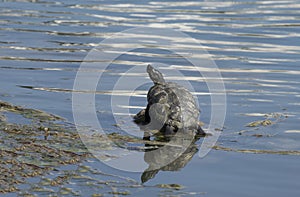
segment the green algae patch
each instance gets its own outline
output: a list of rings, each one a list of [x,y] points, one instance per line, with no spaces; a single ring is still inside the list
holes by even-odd
[[[19,114],[29,119],[41,121],[49,121],[60,120],[64,120],[64,118],[51,114],[38,110],[34,109],[24,108],[20,106],[11,105],[11,104],[6,102],[0,101],[0,112],[3,111],[8,111],[14,113]]]
[[[286,118],[288,118],[288,116],[282,113],[268,113],[264,115],[265,119],[263,120],[259,120],[251,122],[245,125],[247,127],[252,127],[267,126],[275,124],[281,121]]]
[[[159,184],[157,185],[156,186],[156,187],[168,189],[172,189],[179,190],[185,188],[181,185],[177,184]]]
[[[300,151],[292,150],[268,150],[250,149],[241,149],[225,147],[216,145],[216,146],[213,147],[214,150],[218,150],[234,152],[244,153],[261,154],[269,154],[286,155],[300,155]]]
[[[57,121],[63,121],[63,118],[39,110],[23,108],[19,106],[15,106],[8,103],[0,101],[0,118],[1,116],[0,126],[0,193],[13,192],[18,191],[18,185],[26,183],[27,178],[41,176],[59,166],[77,163],[89,156],[89,154],[85,147],[81,142],[79,137],[75,130],[70,128],[63,124],[58,124]],[[7,112],[17,115],[21,115],[28,120],[31,124],[21,124],[9,122],[8,118],[4,116]],[[53,185],[60,182],[60,180],[53,180],[49,185]]]
[[[108,194],[119,195],[130,195],[130,192],[128,191],[117,191],[114,187],[113,191],[107,193],[110,193]]]
[[[247,124],[246,127],[253,127],[262,126],[266,126],[274,124],[272,121],[267,119],[268,120],[261,120],[252,122]]]
[[[299,146],[290,145],[283,136],[285,135],[282,131],[278,129],[280,123],[286,120],[290,116],[286,114],[279,112],[271,113],[263,113],[265,114],[254,113],[254,115],[258,115],[264,118],[260,120],[254,121],[249,123],[245,125],[245,129],[236,132],[228,133],[224,134],[228,140],[222,141],[211,148],[215,150],[235,152],[241,153],[262,154],[288,155],[300,155]],[[292,143],[296,140],[290,139],[290,142]]]
[[[67,122],[61,117],[38,110],[25,108],[0,101],[0,193],[16,193],[21,196],[57,195],[68,196],[79,196],[84,195],[77,188],[83,188],[83,190],[91,191],[93,196],[104,196],[109,195],[120,196],[131,195],[130,189],[144,187],[142,184],[130,178],[103,172],[82,164],[96,161],[82,142],[75,126]],[[102,149],[106,150],[112,147],[130,148],[139,151],[145,151],[146,144],[152,147],[157,147],[166,145],[168,143],[161,141],[150,141],[114,132],[106,135],[96,134],[90,138],[90,143],[95,144]],[[64,170],[64,168],[71,168],[75,167],[75,170]],[[176,191],[178,187],[170,187],[169,189]],[[113,155],[106,155],[106,157],[113,157]],[[156,187],[161,189],[167,189],[162,187]],[[38,181],[31,182],[33,179]],[[18,122],[21,116],[22,120]],[[14,119],[13,123],[10,118]]]

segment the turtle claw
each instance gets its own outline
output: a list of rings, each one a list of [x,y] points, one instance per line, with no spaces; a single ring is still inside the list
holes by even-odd
[[[143,124],[145,121],[145,111],[147,110],[144,109],[142,110],[135,115],[134,114],[133,121],[137,124]]]
[[[200,128],[202,127],[198,125],[197,131],[196,135],[203,136],[207,135],[206,134],[202,128]]]

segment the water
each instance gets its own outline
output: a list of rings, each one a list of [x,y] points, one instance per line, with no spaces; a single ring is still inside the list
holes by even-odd
[[[152,185],[174,183],[184,185],[184,189],[174,193],[178,195],[204,193],[210,196],[280,196],[284,195],[299,196],[299,155],[278,155],[276,151],[300,151],[299,121],[300,117],[300,82],[299,78],[300,72],[300,2],[295,0],[273,1],[191,1],[187,2],[173,1],[76,1],[13,1],[5,0],[1,3],[0,26],[0,99],[14,104],[42,110],[59,115],[73,122],[72,107],[72,90],[77,70],[89,51],[99,43],[118,32],[135,27],[172,28],[181,31],[198,40],[216,63],[221,72],[227,97],[227,110],[225,124],[217,145],[232,150],[228,152],[220,150],[213,150],[203,159],[198,158],[196,154],[184,168],[177,172],[161,171],[142,188],[129,190],[132,195],[168,194]],[[109,68],[107,73],[97,87],[96,102],[97,115],[108,131],[115,131],[113,116],[110,110],[111,91],[115,82],[121,74],[133,66],[143,67],[147,62],[157,62],[167,64],[181,71],[194,87],[202,113],[201,117],[206,129],[210,120],[211,108],[210,94],[204,78],[198,74],[194,68],[187,67],[188,63],[164,50],[157,49],[155,43],[150,43],[147,49],[138,49],[119,57]],[[146,105],[145,95],[151,84],[144,73],[141,77],[146,81],[129,102],[130,113],[135,114]],[[102,171],[117,174],[139,180],[141,174],[125,172],[113,169],[96,161],[94,165]],[[275,123],[268,126],[248,127],[244,126],[251,122],[266,119]],[[188,43],[172,40],[176,49],[187,46],[191,47],[194,43]],[[162,69],[168,80],[186,81],[172,76],[171,71]],[[245,149],[249,152],[262,151],[272,151],[262,154],[246,154]],[[122,98],[131,93],[125,90],[116,95]],[[76,189],[83,192],[90,192],[79,184]],[[127,123],[117,122],[122,125]]]

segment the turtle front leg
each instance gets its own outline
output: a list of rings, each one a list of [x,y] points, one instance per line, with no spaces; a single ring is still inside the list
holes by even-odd
[[[136,114],[133,118],[135,123],[138,124],[145,124],[145,111],[147,110],[144,109],[142,110]]]
[[[201,127],[199,122],[198,121],[197,127],[197,131],[196,135],[203,136],[207,135],[206,134],[202,128]]]

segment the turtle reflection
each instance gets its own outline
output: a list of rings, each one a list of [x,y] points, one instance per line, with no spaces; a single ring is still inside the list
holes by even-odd
[[[151,179],[155,177],[156,174],[160,171],[178,171],[186,166],[186,165],[198,151],[196,143],[200,138],[199,134],[198,136],[191,135],[187,135],[187,132],[178,132],[176,135],[167,137],[165,136],[159,139],[154,139],[156,140],[163,141],[167,143],[163,146],[155,146],[151,143],[152,144],[145,144],[146,150],[144,157],[145,162],[150,166],[146,169],[141,176],[142,183],[144,183]],[[150,137],[146,136],[148,137],[144,137],[144,140],[150,141]]]

